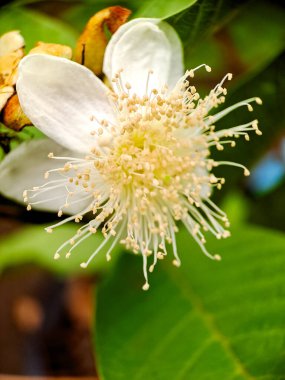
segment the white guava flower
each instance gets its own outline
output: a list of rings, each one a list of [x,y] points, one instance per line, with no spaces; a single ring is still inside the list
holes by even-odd
[[[212,169],[221,165],[232,165],[241,167],[248,176],[248,171],[243,165],[224,161],[215,161],[210,155],[211,146],[223,150],[223,144],[234,144],[233,138],[242,135],[248,138],[248,130],[260,133],[256,120],[224,130],[216,130],[215,123],[237,107],[246,106],[252,111],[251,102],[261,103],[259,98],[247,99],[219,112],[209,115],[218,105],[224,102],[226,91],[223,85],[226,79],[231,79],[230,73],[202,100],[190,80],[198,68],[203,67],[210,72],[209,66],[203,65],[184,73],[183,69],[181,44],[173,28],[157,19],[137,19],[123,25],[113,36],[107,46],[103,68],[108,81],[107,86],[85,67],[65,59],[41,55],[28,56],[21,61],[17,89],[22,108],[34,125],[51,139],[23,144],[9,155],[2,164],[1,183],[0,191],[19,200],[19,189],[23,190],[28,210],[35,207],[58,211],[59,218],[66,212],[70,216],[56,224],[47,228],[48,232],[68,221],[80,222],[85,216],[89,218],[74,237],[61,245],[55,254],[58,259],[63,251],[68,258],[77,245],[100,229],[105,237],[104,241],[81,266],[85,268],[105,245],[108,260],[115,244],[121,243],[134,252],[142,254],[145,282],[143,289],[148,290],[148,270],[152,272],[158,260],[163,258],[171,246],[174,256],[174,265],[180,265],[175,239],[178,221],[182,222],[209,258],[219,260],[219,256],[210,254],[205,247],[204,231],[210,231],[218,238],[229,237],[227,216],[210,199],[213,187],[220,188],[224,181],[213,174]],[[46,183],[38,176],[42,168],[45,172]]]

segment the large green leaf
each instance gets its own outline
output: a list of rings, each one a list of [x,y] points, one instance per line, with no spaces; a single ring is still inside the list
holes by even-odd
[[[285,380],[285,237],[280,234],[248,226],[244,226],[238,230],[234,230],[232,238],[222,241],[210,239],[209,246],[212,252],[220,253],[224,259],[219,263],[211,261],[201,254],[198,248],[184,232],[180,233],[178,242],[182,258],[182,267],[178,269],[171,266],[170,260],[165,260],[151,276],[151,286],[148,292],[142,292],[141,259],[130,255],[124,255],[113,275],[99,288],[98,295],[95,344],[101,380],[163,380],[167,379],[184,380]]]
[[[56,19],[54,19],[41,13],[26,9],[22,7],[13,6],[9,6],[0,8],[0,35],[11,30],[19,30],[25,38],[27,52],[34,46],[36,42],[41,41],[51,43],[59,43],[74,46],[76,41],[77,33],[75,33],[74,29],[62,22]]]

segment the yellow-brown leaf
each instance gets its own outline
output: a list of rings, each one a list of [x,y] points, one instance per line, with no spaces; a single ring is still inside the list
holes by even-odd
[[[28,118],[24,113],[20,105],[19,100],[17,94],[14,94],[7,102],[6,106],[3,110],[3,123],[8,127],[14,130],[15,131],[19,131],[24,127],[32,124],[30,120]]]
[[[100,75],[102,73],[102,69],[104,54],[108,41],[104,30],[104,26],[107,26],[111,33],[114,33],[128,18],[131,12],[130,10],[118,6],[114,6],[102,10],[90,18],[83,32],[79,38],[75,49],[74,60],[79,63],[84,65],[93,71],[96,75]]]
[[[65,45],[49,43],[45,43],[40,41],[38,42],[37,42],[36,46],[30,50],[29,54],[46,54],[53,55],[59,57],[70,59],[72,58],[72,50],[69,46]]]

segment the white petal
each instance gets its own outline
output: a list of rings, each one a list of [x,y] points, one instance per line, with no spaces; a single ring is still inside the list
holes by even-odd
[[[161,21],[159,19],[145,18],[137,18],[135,19],[130,21],[126,23],[119,27],[119,29],[114,33],[109,42],[105,52],[104,57],[103,70],[106,75],[110,81],[113,77],[112,62],[113,64],[113,55],[114,49],[117,44],[122,36],[130,29],[135,25],[139,23],[148,21],[149,22],[153,23],[155,25]]]
[[[131,91],[140,96],[147,94],[154,88],[159,89],[167,82],[171,56],[170,45],[164,33],[155,25],[149,22],[143,22],[135,25],[123,35],[114,48],[112,60],[112,72],[113,76],[122,69],[122,82],[131,84]],[[153,73],[149,76],[150,70]]]
[[[183,76],[184,72],[184,68],[183,59],[184,61],[183,52],[183,48],[182,43],[178,35],[174,29],[168,23],[164,22],[160,22],[159,27],[167,36],[169,42],[171,46],[171,59],[169,71],[168,76],[168,80],[167,84],[168,84],[170,88],[174,87],[178,80]]]
[[[44,173],[48,170],[64,166],[64,161],[51,160],[47,157],[50,152],[60,156],[75,155],[74,152],[71,152],[52,141],[48,139],[31,140],[21,144],[6,156],[0,163],[0,192],[6,197],[23,204],[23,194],[24,190],[31,189],[35,186],[41,186],[49,180],[44,179]],[[58,211],[61,206],[65,203],[66,191],[64,187],[60,188],[56,188],[37,197],[34,201],[40,201],[54,197],[60,197],[52,201],[46,202],[33,206],[35,209],[51,211]],[[75,206],[67,209],[68,213],[75,213],[81,211],[86,205],[83,201]]]
[[[96,121],[108,120],[114,123],[114,112],[107,96],[109,90],[92,72],[85,67],[69,60],[53,56],[40,54],[36,54],[25,57],[21,62],[19,66],[19,77],[17,83],[17,91],[21,105],[25,113],[36,127],[49,137],[71,150],[85,153],[90,151],[90,148],[96,145],[96,138],[91,136],[91,131],[97,130],[101,125]]]
[[[166,83],[172,87],[183,74],[182,53],[181,44],[177,35],[172,27],[158,19],[137,19],[123,25],[112,37],[106,49],[103,68],[110,81],[120,69],[123,69],[122,76],[124,82],[130,83],[132,87],[132,91],[140,95],[144,94],[146,89],[146,85],[149,69],[154,71],[150,78],[148,89],[159,88]]]

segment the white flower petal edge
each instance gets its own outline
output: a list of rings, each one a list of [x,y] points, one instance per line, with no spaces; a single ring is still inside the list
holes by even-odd
[[[62,205],[66,200],[66,189],[61,184],[65,179],[58,179],[49,186],[46,185],[46,181],[43,174],[50,170],[54,171],[58,168],[62,166],[62,161],[55,161],[48,158],[48,154],[52,151],[56,154],[63,156],[68,156],[72,153],[49,139],[43,139],[39,140],[31,140],[23,143],[16,148],[6,156],[4,160],[0,162],[0,193],[11,199],[18,201],[19,203],[23,203],[23,194],[27,188],[30,188],[31,182],[35,187],[28,193],[35,209],[57,212]],[[75,213],[81,211],[85,204],[83,200],[68,208],[68,213]],[[39,191],[41,186],[45,184],[43,191]]]
[[[170,25],[165,22],[160,22],[159,25],[160,28],[165,34],[168,38],[171,46],[171,58],[168,79],[167,83],[171,89],[176,85],[177,81],[183,76],[184,72],[184,67],[183,60],[184,62],[183,52],[183,48],[182,43],[178,35],[174,29]]]
[[[126,32],[130,29],[135,25],[143,21],[144,22],[149,22],[156,25],[160,20],[159,19],[141,18],[137,18],[126,23],[119,27],[119,28],[112,36],[109,42],[105,51],[104,58],[103,67],[103,71],[107,77],[108,77],[111,81],[113,76],[112,72],[113,54],[114,49],[120,39],[124,34]]]
[[[112,106],[108,98],[109,90],[91,71],[83,66],[69,60],[52,56],[39,54],[26,56],[21,62],[19,66],[19,77],[17,83],[17,91],[21,105],[25,113],[36,127],[46,135],[60,144],[74,151],[85,153],[89,152],[91,147],[95,147],[96,141],[90,136],[94,131],[98,131],[101,128],[100,121],[108,119],[111,123],[114,118],[114,114]]]
[[[112,37],[106,49],[103,70],[110,81],[123,69],[122,75],[123,81],[131,84],[131,91],[139,95],[144,95],[146,86],[146,82],[148,82],[148,89],[157,88],[167,84],[173,87],[183,73],[183,61],[182,46],[178,36],[174,29],[169,25],[158,19],[143,19],[134,20],[122,26]],[[152,75],[147,79],[151,69]]]

